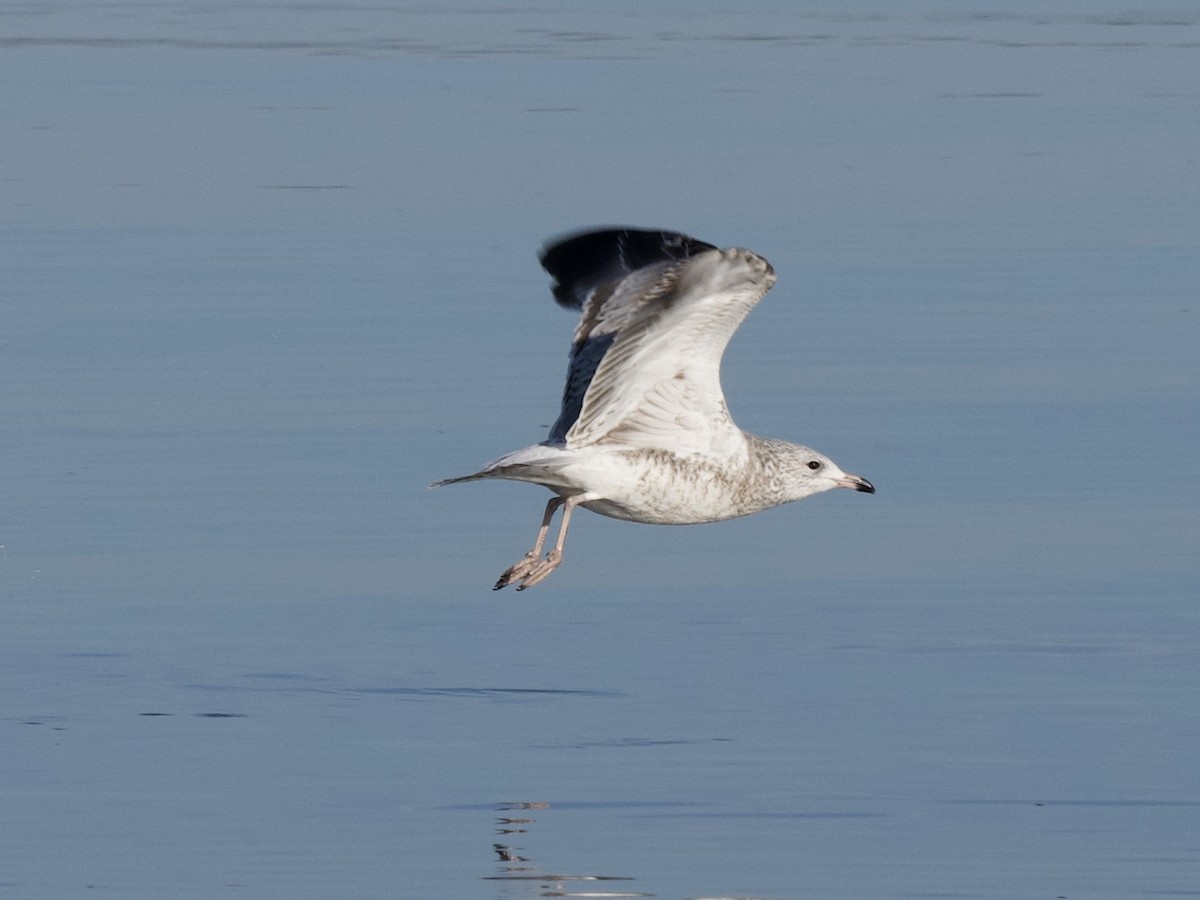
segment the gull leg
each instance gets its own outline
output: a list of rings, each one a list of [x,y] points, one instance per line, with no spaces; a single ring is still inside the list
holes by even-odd
[[[550,551],[544,559],[537,561],[530,571],[525,574],[517,590],[521,591],[540,582],[550,575],[552,571],[560,565],[562,558],[562,552],[573,509],[584,499],[586,495],[575,495],[565,499],[559,534],[554,549]]]
[[[502,574],[492,590],[499,590],[516,581],[521,580],[539,563],[541,552],[548,534],[549,527],[554,514],[566,501],[564,497],[555,496],[547,503],[539,532],[533,548],[521,559]]]

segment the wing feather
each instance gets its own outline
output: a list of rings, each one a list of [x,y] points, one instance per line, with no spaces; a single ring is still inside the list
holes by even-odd
[[[596,288],[606,285],[615,285],[626,276],[646,267],[663,262],[686,259],[707,250],[717,249],[712,245],[677,232],[619,227],[579,232],[561,237],[545,247],[540,258],[541,265],[555,280],[552,291],[559,305],[581,309]]]
[[[719,380],[720,361],[729,339],[748,313],[774,283],[774,272],[763,258],[743,249],[725,250],[670,232],[643,232],[627,229],[578,235],[545,251],[543,263],[556,279],[555,294],[561,304],[582,306],[560,416],[551,432],[551,439],[575,448],[605,440],[636,446],[705,451],[739,434],[728,415]],[[570,260],[587,262],[573,269]]]
[[[651,288],[661,264],[685,259],[716,247],[679,233],[626,227],[585,231],[566,236],[548,245],[541,255],[541,264],[554,279],[552,291],[557,302],[565,307],[585,310],[574,337],[559,416],[551,429],[548,440],[560,442],[578,419],[586,393],[600,363],[616,338],[623,321],[641,292]],[[621,297],[612,296],[619,288],[623,292]]]

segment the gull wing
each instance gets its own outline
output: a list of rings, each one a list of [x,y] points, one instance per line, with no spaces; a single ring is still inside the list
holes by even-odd
[[[615,289],[628,277],[640,271],[716,249],[713,245],[673,232],[627,228],[614,228],[586,231],[566,236],[547,246],[540,257],[541,264],[554,279],[552,291],[556,301],[564,307],[582,310],[595,298],[592,311],[601,313],[606,305],[611,316],[622,306],[631,307],[624,300],[611,298]],[[619,322],[610,319],[602,326],[586,325],[586,313],[574,337],[560,415],[551,430],[549,441],[561,441],[578,419],[585,395],[599,364],[617,336]]]
[[[720,360],[729,339],[751,309],[775,282],[774,272],[764,258],[742,249],[719,250],[710,244],[674,232],[612,229],[575,235],[546,248],[541,263],[555,280],[553,291],[559,304],[581,308],[581,320],[575,332],[561,413],[549,438],[575,448],[603,441],[682,452],[714,450],[720,442],[741,436],[730,420],[719,381]]]

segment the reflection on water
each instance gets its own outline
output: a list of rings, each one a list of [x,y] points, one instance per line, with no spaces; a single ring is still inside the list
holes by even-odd
[[[505,841],[493,843],[493,850],[499,861],[497,874],[483,876],[484,880],[519,883],[532,889],[534,883],[539,897],[653,897],[652,893],[616,890],[590,891],[569,890],[568,885],[575,882],[622,882],[635,880],[629,876],[593,874],[564,874],[543,871],[533,858],[524,854],[530,852],[524,847],[510,844],[518,835],[527,835],[538,820],[519,813],[551,809],[551,804],[544,802],[505,802],[497,805],[496,810],[502,814],[496,818],[497,832]],[[519,896],[529,896],[526,892],[513,893],[513,886],[505,886],[498,895],[503,900]]]

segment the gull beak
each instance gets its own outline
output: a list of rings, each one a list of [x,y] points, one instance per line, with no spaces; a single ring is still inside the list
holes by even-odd
[[[875,488],[868,480],[857,475],[845,473],[844,477],[838,480],[837,484],[839,487],[848,488],[861,492],[870,493],[875,493]]]

